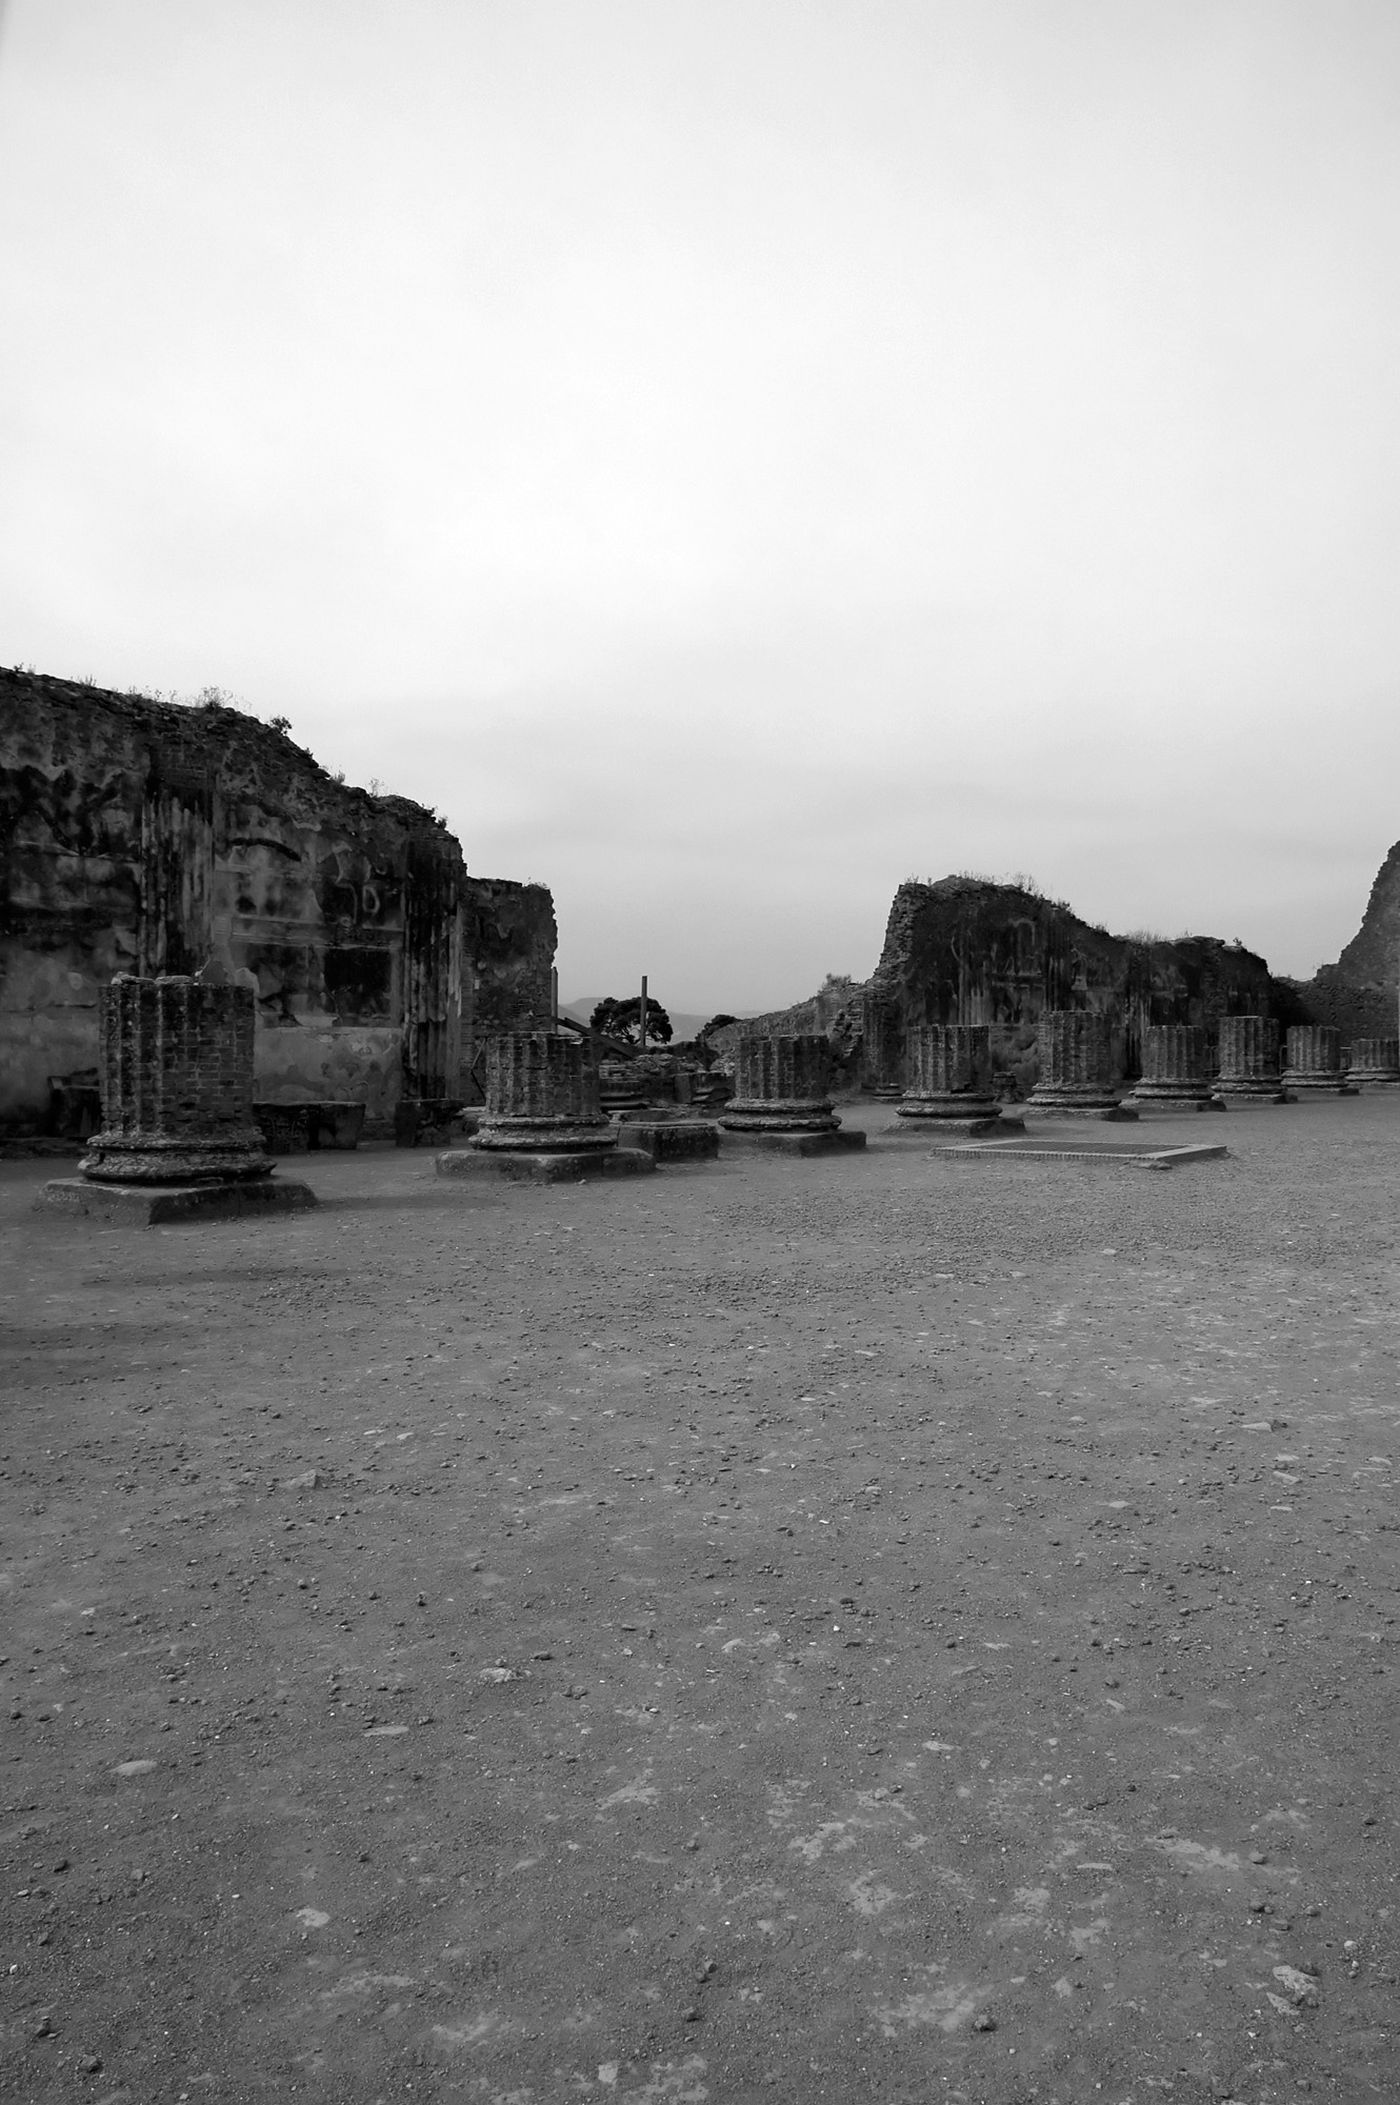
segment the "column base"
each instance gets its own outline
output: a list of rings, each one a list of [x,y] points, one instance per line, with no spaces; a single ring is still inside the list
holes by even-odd
[[[1400,1091],[1400,1074],[1393,1075],[1383,1074],[1372,1076],[1354,1072],[1347,1077],[1350,1086],[1362,1093],[1366,1094],[1390,1091]]]
[[[493,1177],[504,1180],[538,1183],[558,1183],[618,1178],[655,1172],[656,1159],[643,1149],[617,1146],[574,1152],[525,1151],[520,1149],[486,1150],[471,1144],[464,1148],[447,1151],[434,1158],[436,1175],[454,1177]]]
[[[82,1178],[52,1180],[40,1188],[37,1205],[121,1225],[135,1226],[231,1219],[304,1210],[319,1204],[315,1193],[306,1184],[269,1177],[247,1181],[182,1185],[95,1183]]]
[[[961,1117],[900,1116],[893,1124],[879,1129],[878,1138],[921,1142],[926,1145],[935,1145],[949,1137],[978,1137],[990,1134],[1020,1132],[1026,1130],[1020,1106],[1008,1114],[997,1112]]]
[[[1302,1097],[1331,1096],[1351,1096],[1360,1093],[1355,1086],[1336,1076],[1317,1080],[1298,1075],[1285,1075],[1284,1080],[1285,1089]]]
[[[1277,1080],[1267,1083],[1236,1083],[1221,1079],[1216,1086],[1219,1095],[1229,1107],[1246,1108],[1256,1104],[1274,1104],[1295,1103],[1297,1099],[1283,1088]]]
[[[1138,1119],[1138,1111],[1118,1101],[1099,1105],[1082,1105],[1053,1103],[1038,1103],[1032,1096],[1023,1107],[1025,1115],[1049,1122],[1064,1120],[1088,1120],[1112,1122],[1132,1122]]]
[[[644,1149],[656,1163],[665,1163],[715,1159],[720,1151],[720,1134],[717,1125],[697,1120],[669,1119],[651,1120],[629,1118],[619,1123],[619,1145],[625,1149]]]
[[[1223,1098],[1215,1096],[1159,1096],[1141,1097],[1134,1092],[1124,1099],[1124,1108],[1132,1109],[1140,1115],[1161,1112],[1176,1114],[1226,1111],[1228,1107]]]
[[[864,1131],[840,1128],[802,1132],[757,1131],[745,1129],[735,1130],[725,1127],[723,1133],[724,1146],[803,1157],[858,1151],[866,1146],[867,1136]]]
[[[899,1116],[912,1122],[927,1124],[949,1120],[963,1121],[998,1117],[1003,1114],[1003,1105],[993,1095],[970,1091],[926,1096],[907,1092],[903,1094]]]

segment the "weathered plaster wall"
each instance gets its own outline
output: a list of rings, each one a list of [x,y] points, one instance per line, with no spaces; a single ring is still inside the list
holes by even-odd
[[[183,708],[52,679],[0,671],[0,1128],[31,1130],[46,1116],[49,1078],[95,1065],[97,988],[116,972],[196,972],[210,957],[252,974],[257,987],[259,1087],[270,1097],[347,1096],[366,1100],[372,1124],[389,1119],[400,1094],[469,1095],[474,1017],[546,1015],[555,923],[546,890],[467,876],[459,844],[423,806],[338,784],[282,732],[223,706]]]

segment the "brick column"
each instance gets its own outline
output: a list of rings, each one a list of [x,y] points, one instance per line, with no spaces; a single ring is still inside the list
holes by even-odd
[[[1143,1071],[1127,1101],[1136,1108],[1203,1109],[1212,1105],[1207,1032],[1200,1027],[1183,1025],[1148,1026],[1143,1033]]]
[[[1030,1108],[1049,1110],[1109,1110],[1117,1108],[1119,1096],[1110,1079],[1110,1052],[1107,1028],[1103,1018],[1094,1011],[1048,1011],[1041,1017],[1038,1032],[1040,1064],[1039,1079],[1027,1103]]]
[[[1286,1039],[1286,1061],[1282,1078],[1284,1088],[1307,1094],[1334,1094],[1351,1093],[1344,1079],[1341,1063],[1339,1031],[1334,1027],[1310,1025],[1289,1028]]]
[[[996,1119],[1001,1109],[993,1093],[989,1027],[982,1024],[916,1027],[909,1035],[908,1083],[896,1116],[909,1120],[972,1119]]]
[[[722,1112],[720,1122],[726,1130],[781,1133],[834,1132],[839,1126],[830,1097],[831,1055],[829,1043],[824,1035],[774,1036],[742,1035],[736,1045],[736,1092]]]
[[[596,1061],[586,1043],[540,1031],[497,1035],[487,1040],[486,1107],[473,1144],[476,1149],[574,1153],[615,1147],[616,1130],[602,1113]]]
[[[1346,1076],[1349,1085],[1360,1088],[1394,1088],[1400,1085],[1400,1040],[1393,1038],[1354,1039],[1349,1050],[1350,1056]]]
[[[1215,1085],[1217,1093],[1225,1097],[1277,1102],[1286,1100],[1279,1072],[1279,1025],[1273,1018],[1252,1014],[1222,1017],[1219,1027],[1219,1073]]]
[[[143,980],[123,975],[101,990],[99,1009],[99,1071],[103,1123],[80,1166],[82,1176],[97,1183],[186,1185],[266,1178],[272,1166],[253,1118],[254,993],[248,986],[205,984],[184,975]]]

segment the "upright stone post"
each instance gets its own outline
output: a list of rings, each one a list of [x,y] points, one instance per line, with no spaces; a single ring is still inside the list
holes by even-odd
[[[44,1202],[139,1222],[226,1216],[247,1211],[288,1210],[317,1203],[307,1186],[277,1181],[253,1115],[255,999],[252,987],[183,975],[144,979],[123,974],[101,990],[99,1002],[99,1081],[103,1121],[79,1167],[79,1180],[60,1180],[45,1187]]]
[[[1286,1039],[1286,1062],[1282,1078],[1284,1088],[1308,1095],[1348,1095],[1356,1093],[1345,1080],[1342,1069],[1339,1031],[1331,1026],[1306,1025],[1290,1027]]]
[[[1124,1103],[1140,1111],[1184,1111],[1197,1112],[1226,1109],[1224,1102],[1212,1094],[1209,1072],[1208,1034],[1202,1027],[1183,1025],[1147,1026],[1143,1036],[1143,1072]]]
[[[930,1131],[976,1135],[999,1129],[1015,1129],[1023,1125],[1019,1116],[1006,1117],[993,1092],[990,1031],[987,1025],[924,1025],[910,1031],[908,1045],[908,1084],[897,1110],[898,1125],[885,1130],[892,1137],[930,1137]]]
[[[902,1015],[898,1002],[887,995],[867,993],[861,996],[860,1008],[862,1037],[860,1071],[862,1089],[883,1098],[899,1097],[904,1089],[906,1049]]]
[[[1383,1090],[1400,1088],[1400,1041],[1395,1038],[1364,1038],[1351,1041],[1346,1079],[1348,1084],[1360,1090]]]
[[[551,1182],[643,1173],[656,1167],[650,1156],[618,1145],[617,1130],[601,1109],[598,1069],[592,1043],[540,1030],[497,1035],[487,1040],[485,1107],[476,1132],[464,1148],[446,1151],[436,1158],[436,1173],[443,1175],[486,1173]]]
[[[830,1097],[831,1055],[829,1041],[822,1035],[768,1036],[743,1033],[736,1043],[736,1092],[721,1112],[720,1125],[736,1141],[802,1156],[863,1148],[865,1132],[842,1130]]]
[[[1096,1011],[1059,1011],[1042,1014],[1038,1029],[1040,1075],[1025,1108],[1036,1113],[1116,1119],[1136,1119],[1136,1110],[1122,1108],[1111,1077],[1110,1046],[1106,1022]]]
[[[1251,1014],[1222,1017],[1219,1024],[1217,1094],[1225,1098],[1245,1102],[1290,1102],[1279,1075],[1279,1026],[1274,1018]]]

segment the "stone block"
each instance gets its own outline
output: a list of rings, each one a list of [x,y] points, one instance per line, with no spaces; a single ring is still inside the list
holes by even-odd
[[[710,1160],[719,1156],[720,1136],[717,1125],[694,1119],[634,1120],[625,1119],[618,1125],[619,1144],[623,1149],[644,1148],[657,1163]]]
[[[453,1127],[461,1121],[467,1108],[459,1098],[401,1098],[394,1112],[394,1144],[398,1147],[414,1147],[420,1144],[442,1147],[449,1141]]]
[[[52,1180],[42,1186],[36,1203],[42,1207],[123,1226],[137,1227],[247,1218],[305,1210],[318,1204],[315,1193],[305,1183],[268,1178],[184,1185],[104,1184],[81,1178]]]
[[[296,1102],[254,1101],[252,1108],[254,1120],[271,1155],[323,1150],[355,1151],[364,1128],[366,1107],[363,1103],[331,1100]]]

